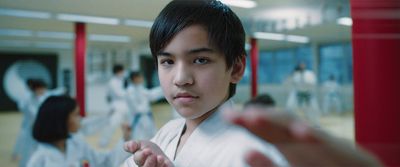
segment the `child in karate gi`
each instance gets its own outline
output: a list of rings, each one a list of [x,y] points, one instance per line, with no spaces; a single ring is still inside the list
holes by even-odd
[[[144,82],[144,78],[140,72],[135,71],[130,73],[129,78],[130,83],[127,89],[127,96],[128,104],[130,111],[130,113],[133,117],[131,123],[132,135],[132,139],[139,140],[148,140],[152,138],[157,130],[155,126],[154,119],[151,109],[151,102],[160,99],[164,97],[162,91],[160,87],[149,89],[145,88],[143,84]]]
[[[336,113],[341,113],[342,111],[342,107],[340,95],[340,86],[336,79],[334,75],[330,75],[328,80],[322,84],[324,85],[322,86],[324,95],[323,104],[323,110],[324,114],[326,114],[330,113],[331,110],[335,110]]]
[[[46,84],[44,80],[35,78],[36,79],[28,79],[27,84],[31,92],[27,98],[22,102],[18,106],[20,110],[23,114],[23,119],[21,125],[21,129],[17,138],[16,143],[16,150],[18,150],[20,158],[19,165],[21,167],[25,167],[27,162],[32,154],[35,150],[37,146],[37,141],[34,140],[32,136],[32,127],[36,117],[39,107],[43,101],[47,99],[50,95],[60,95],[65,93],[65,88],[59,88],[51,90],[48,89]]]
[[[98,144],[101,147],[107,147],[111,139],[117,128],[125,122],[129,122],[128,107],[126,99],[126,90],[124,87],[124,67],[119,64],[115,64],[112,69],[113,75],[108,83],[107,88],[107,99],[110,105],[111,113],[110,112],[109,122],[107,126],[103,130],[100,137]]]
[[[28,162],[27,167],[80,167],[87,163],[93,167],[103,167],[119,166],[127,156],[122,147],[123,142],[121,140],[111,152],[99,152],[92,149],[85,141],[81,134],[77,133],[80,128],[80,123],[81,117],[79,113],[79,108],[75,100],[66,96],[51,96],[41,105],[33,128],[33,136],[39,143],[38,147]],[[130,130],[126,125],[123,131],[125,140],[130,140]]]
[[[176,0],[171,2],[164,8],[156,19],[150,33],[150,46],[152,54],[156,60],[161,87],[167,100],[182,117],[181,119],[172,120],[161,128],[151,141],[133,141],[127,143],[125,149],[135,154],[126,160],[125,166],[171,166],[194,167],[240,167],[247,166],[244,156],[247,151],[254,149],[258,150],[272,159],[273,163],[278,166],[288,166],[287,161],[274,146],[253,136],[243,128],[228,123],[222,120],[221,113],[223,109],[233,107],[233,103],[230,99],[235,93],[236,85],[242,77],[245,69],[245,32],[239,19],[229,7],[216,0],[200,0],[192,1]]]

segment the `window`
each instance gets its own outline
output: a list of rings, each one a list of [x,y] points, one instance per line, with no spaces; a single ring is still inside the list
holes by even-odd
[[[302,46],[297,48],[277,50],[273,51],[264,51],[260,52],[258,68],[259,72],[258,79],[258,83],[282,83],[293,71],[296,65],[300,62],[304,62],[309,70],[312,66],[312,55],[310,46],[306,46]]]
[[[334,75],[337,79],[339,83],[351,83],[353,78],[352,73],[352,68],[351,47],[350,43],[346,43],[344,44],[338,44],[328,45],[320,47],[319,80],[321,83],[327,80],[329,80],[328,79],[330,75]]]

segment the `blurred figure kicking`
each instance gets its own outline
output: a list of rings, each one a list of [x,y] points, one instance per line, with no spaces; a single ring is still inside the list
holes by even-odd
[[[109,122],[109,124],[104,130],[99,141],[99,146],[101,147],[105,147],[109,144],[110,140],[113,135],[115,131],[124,121],[128,121],[126,119],[128,115],[128,107],[126,103],[126,91],[124,88],[124,68],[123,66],[118,64],[119,65],[114,65],[113,70],[113,76],[108,83],[107,98],[111,107],[111,114]]]
[[[131,122],[132,135],[132,139],[137,140],[148,140],[152,138],[157,130],[155,126],[154,119],[151,109],[151,102],[158,100],[164,97],[161,87],[157,87],[152,89],[148,89],[144,87],[144,78],[140,72],[135,71],[130,73],[129,78],[130,85],[129,83],[127,90],[128,94],[127,96],[128,104],[130,111],[130,115],[133,116]]]
[[[312,123],[319,126],[319,109],[317,101],[316,96],[315,88],[317,81],[316,77],[313,71],[306,69],[305,63],[300,63],[296,68],[289,81],[293,87],[293,91],[290,93],[288,98],[287,109],[292,111],[296,111],[300,110],[304,113],[306,118]]]

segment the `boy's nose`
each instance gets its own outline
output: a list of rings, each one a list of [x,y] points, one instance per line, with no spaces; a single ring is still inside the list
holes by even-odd
[[[178,64],[176,70],[175,76],[173,81],[176,86],[185,86],[193,84],[194,81],[191,72],[192,71],[183,64]]]

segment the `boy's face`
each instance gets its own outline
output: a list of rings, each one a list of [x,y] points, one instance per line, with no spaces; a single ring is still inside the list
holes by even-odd
[[[40,96],[44,94],[46,90],[46,87],[38,87],[40,88],[36,88],[34,91],[34,92],[36,96]]]
[[[80,123],[81,117],[79,111],[79,107],[76,107],[73,112],[70,113],[68,117],[67,124],[68,131],[69,133],[73,133],[77,132],[80,128]]]
[[[144,81],[143,77],[141,75],[139,76],[134,77],[131,79],[133,83],[138,84],[142,84]]]
[[[228,96],[228,90],[230,83],[237,83],[242,77],[244,68],[243,63],[239,63],[231,68],[227,69],[224,55],[215,48],[209,45],[208,34],[204,28],[198,25],[192,25],[179,32],[166,46],[157,57],[158,63],[158,72],[161,86],[168,101],[182,116],[188,119],[194,119],[199,118],[215,108],[226,100]]]

